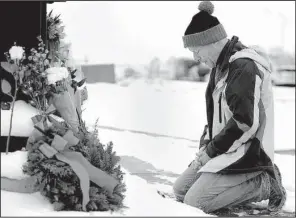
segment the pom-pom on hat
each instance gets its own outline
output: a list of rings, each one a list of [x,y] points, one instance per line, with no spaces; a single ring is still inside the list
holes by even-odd
[[[202,46],[214,43],[223,39],[227,37],[226,31],[223,26],[216,17],[212,16],[214,9],[214,5],[209,1],[202,1],[197,8],[201,11],[194,15],[184,34],[183,39],[184,47],[187,48],[187,47]]]

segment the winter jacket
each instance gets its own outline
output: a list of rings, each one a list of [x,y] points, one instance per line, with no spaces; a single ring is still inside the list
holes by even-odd
[[[263,55],[259,55],[254,49],[247,48],[239,42],[237,37],[233,37],[226,45],[219,56],[216,67],[212,71],[206,93],[207,119],[208,124],[206,126],[200,142],[200,146],[206,145],[206,152],[212,159],[201,168],[199,172],[207,172],[233,174],[265,170],[273,174],[274,132],[274,116],[273,95],[271,77],[270,63]]]

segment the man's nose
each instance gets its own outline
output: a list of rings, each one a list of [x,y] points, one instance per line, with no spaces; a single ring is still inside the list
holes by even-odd
[[[196,55],[194,55],[194,57],[195,61],[201,62],[199,61],[201,61],[201,57]]]

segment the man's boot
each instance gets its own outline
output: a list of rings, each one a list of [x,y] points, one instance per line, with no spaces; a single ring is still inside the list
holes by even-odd
[[[286,201],[286,193],[285,189],[282,184],[282,181],[281,174],[278,167],[274,164],[274,168],[275,178],[270,177],[270,194],[268,206],[268,210],[275,212],[281,210],[284,205]]]

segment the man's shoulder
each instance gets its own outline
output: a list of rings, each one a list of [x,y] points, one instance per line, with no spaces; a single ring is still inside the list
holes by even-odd
[[[234,80],[238,78],[243,78],[248,79],[253,78],[255,79],[257,75],[261,78],[261,74],[254,60],[253,60],[249,58],[243,57],[235,60],[229,64],[228,81],[231,80],[233,81]]]
[[[241,57],[243,58],[239,58],[230,63],[229,68],[229,73],[230,75],[234,75],[234,74],[238,76],[240,74],[249,75],[247,76],[255,77],[257,74],[261,79],[261,74],[254,60],[246,57]]]
[[[251,59],[246,57],[241,57],[243,58],[239,58],[231,62],[229,66],[230,69],[238,69],[251,68],[256,67],[256,65],[254,61],[254,60]]]

